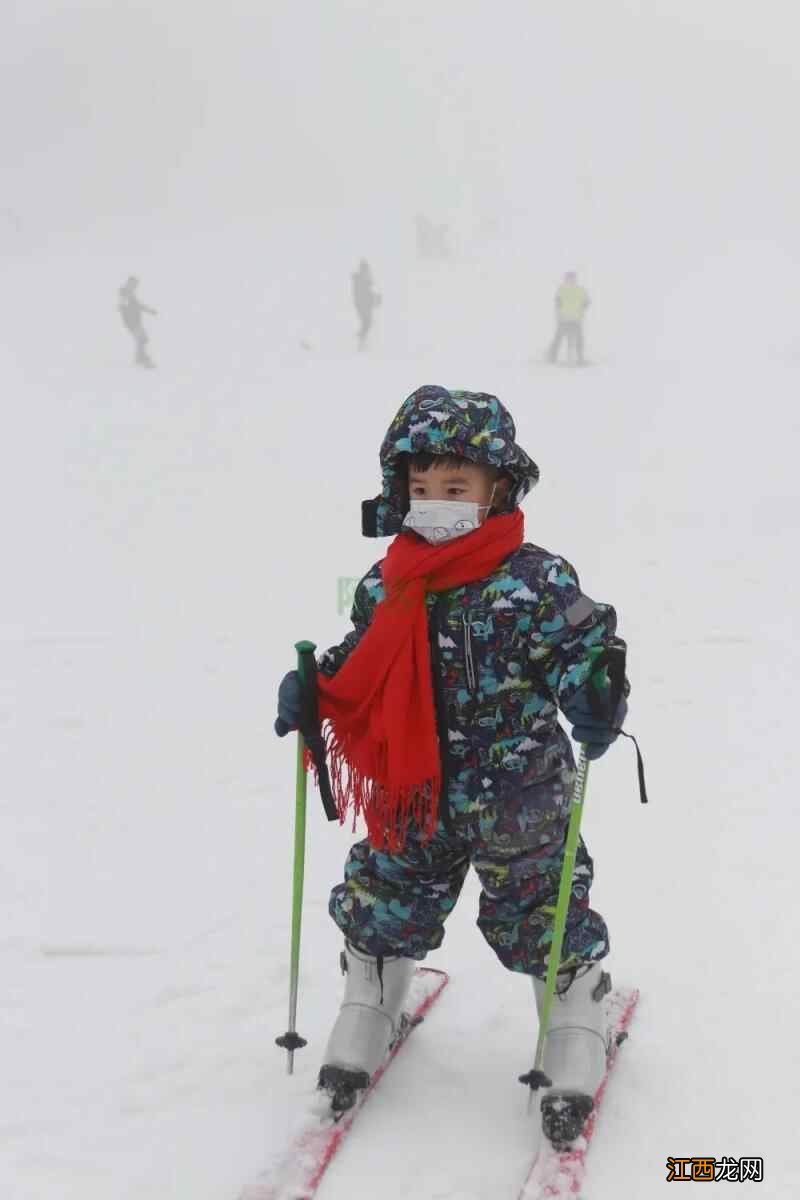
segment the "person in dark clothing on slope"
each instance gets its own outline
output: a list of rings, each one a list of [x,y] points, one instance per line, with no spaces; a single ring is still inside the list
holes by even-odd
[[[365,348],[367,338],[371,328],[374,310],[381,304],[381,295],[375,291],[371,269],[367,261],[362,259],[357,270],[352,276],[352,291],[354,303],[360,320],[360,325],[357,335],[360,350]]]
[[[124,324],[134,338],[135,346],[135,365],[151,368],[155,366],[146,349],[149,340],[143,325],[142,314],[157,315],[156,310],[142,303],[138,298],[137,291],[139,280],[135,277],[131,276],[119,290],[119,299],[118,308]]]

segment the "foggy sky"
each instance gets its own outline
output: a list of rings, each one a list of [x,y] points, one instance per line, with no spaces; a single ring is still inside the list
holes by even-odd
[[[794,146],[795,113],[800,109],[800,84],[793,56],[800,20],[794,0],[754,4],[749,0],[579,0],[573,3],[392,0],[231,3],[17,0],[4,41],[0,104],[3,115],[3,207],[35,231],[82,229],[117,218],[216,223],[294,207],[332,207],[501,220],[519,212],[545,227],[555,220],[634,247],[657,238],[700,243],[729,229],[754,237],[778,228],[796,252],[800,178]]]

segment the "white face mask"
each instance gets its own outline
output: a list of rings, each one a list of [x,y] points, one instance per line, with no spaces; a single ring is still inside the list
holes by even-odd
[[[488,511],[491,507],[494,495],[494,486],[489,504],[483,505],[470,501],[438,500],[423,500],[411,499],[409,512],[404,519],[403,528],[414,531],[430,543],[436,545],[450,541],[466,534],[479,527],[481,520],[480,513]]]

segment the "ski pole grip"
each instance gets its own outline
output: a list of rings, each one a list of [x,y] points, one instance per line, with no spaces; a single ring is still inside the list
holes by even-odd
[[[623,642],[615,641],[600,650],[592,665],[589,679],[586,686],[586,694],[592,714],[601,720],[612,722],[621,699],[627,694],[625,670],[626,664],[626,648]]]
[[[625,673],[626,663],[626,647],[619,643],[613,643],[608,649],[608,676],[611,687],[612,704],[614,713],[622,698],[631,690],[626,685],[626,677]]]
[[[316,674],[316,668],[315,659],[312,667],[309,662],[309,658],[313,660],[314,653],[316,649],[316,644],[308,640],[301,640],[295,643],[295,648],[298,656],[297,667],[298,673],[304,685],[308,682],[310,676]]]
[[[294,644],[298,654],[298,671],[303,687],[304,700],[300,728],[312,757],[317,774],[317,780],[325,814],[329,821],[338,820],[338,811],[332,793],[325,755],[325,748],[320,725],[317,686],[317,666],[314,654],[316,647],[315,643],[303,640]]]

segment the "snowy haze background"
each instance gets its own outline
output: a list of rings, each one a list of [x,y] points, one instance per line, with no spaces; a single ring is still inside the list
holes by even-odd
[[[26,0],[9,8],[0,78],[2,501],[0,896],[0,1192],[5,1200],[230,1200],[282,1144],[307,1099],[339,994],[338,939],[325,908],[351,839],[311,802],[299,1028],[310,1042],[291,1081],[272,1039],[285,1029],[294,748],[273,738],[274,690],[301,636],[327,646],[343,636],[336,579],[360,575],[383,550],[359,537],[359,500],[378,491],[378,443],[403,397],[423,382],[494,391],[508,404],[543,480],[526,504],[527,537],[573,560],[589,595],[615,603],[630,648],[631,726],[645,750],[652,805],[637,805],[633,751],[620,745],[592,771],[585,829],[597,870],[593,900],[611,923],[614,977],[643,989],[639,1014],[606,1101],[591,1158],[590,1198],[662,1195],[668,1155],[764,1156],[765,1182],[725,1185],[728,1195],[785,1197],[800,1187],[795,1127],[799,966],[795,930],[797,592],[800,191],[796,5],[773,2],[436,3],[95,4]],[[530,1064],[536,1034],[528,983],[502,971],[474,928],[477,887],[470,881],[432,964],[447,967],[454,982],[362,1114],[359,1131],[324,1182],[324,1195],[476,1200],[515,1195],[527,1167],[530,1128],[516,1075]],[[534,365],[551,335],[552,292],[566,268],[576,268],[595,299],[586,328],[594,370],[574,373]],[[115,291],[130,272],[160,316],[149,321],[157,372],[135,373]],[[384,297],[368,353],[356,355],[348,275],[365,255]],[[415,258],[415,212],[448,225],[453,260],[435,265]]]

